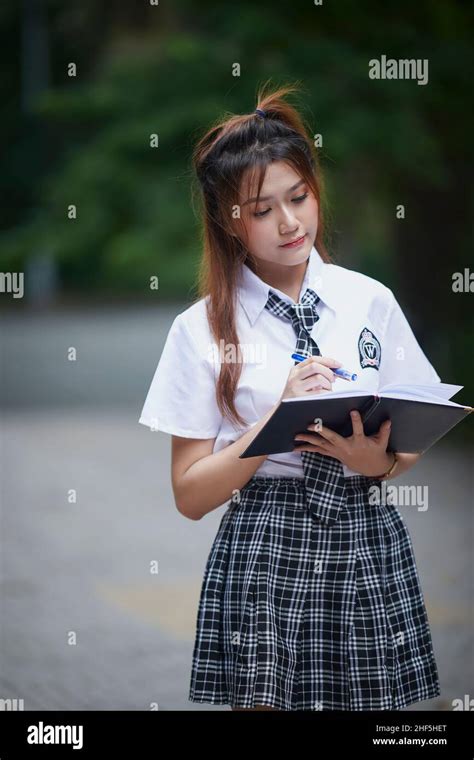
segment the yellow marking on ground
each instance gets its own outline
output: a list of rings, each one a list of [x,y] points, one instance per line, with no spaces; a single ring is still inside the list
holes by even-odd
[[[469,622],[469,611],[467,605],[457,604],[444,605],[436,603],[437,602],[432,603],[425,596],[426,609],[430,625],[462,625]]]
[[[103,584],[97,584],[96,589],[99,596],[110,604],[130,614],[139,620],[162,630],[168,634],[188,640],[194,638],[196,627],[201,581],[191,579],[173,583],[157,581],[155,586],[150,584],[122,585],[118,586]]]

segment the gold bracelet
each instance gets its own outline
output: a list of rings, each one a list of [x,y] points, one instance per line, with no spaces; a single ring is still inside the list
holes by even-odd
[[[379,480],[383,480],[388,478],[393,472],[394,471],[399,460],[396,452],[392,452],[394,455],[394,460],[389,469],[387,472],[380,476],[375,477]]]

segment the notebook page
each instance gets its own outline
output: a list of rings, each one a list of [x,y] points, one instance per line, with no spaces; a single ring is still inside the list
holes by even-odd
[[[383,398],[390,398],[402,400],[408,400],[441,405],[445,405],[453,407],[459,407],[464,408],[464,405],[458,404],[445,398],[426,393],[422,394],[398,392],[385,392],[382,394],[378,394]]]
[[[289,403],[302,400],[323,399],[328,397],[335,398],[333,397],[342,398],[350,398],[362,396],[375,396],[376,394],[369,391],[360,389],[361,390],[343,391],[326,391],[321,393],[307,394],[303,396],[294,397],[282,399],[282,403]]]
[[[426,385],[422,384],[418,385],[414,384],[406,385],[395,383],[393,384],[388,384],[379,389],[379,394],[385,394],[385,392],[396,393],[408,393],[416,395],[425,395],[434,396],[439,398],[450,399],[460,391],[464,386],[448,384],[446,383],[437,383]]]

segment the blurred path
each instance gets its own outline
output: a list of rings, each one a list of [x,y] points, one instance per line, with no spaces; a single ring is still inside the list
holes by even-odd
[[[196,523],[184,518],[175,510],[170,481],[170,437],[138,425],[138,417],[170,323],[180,308],[112,312],[34,318],[10,318],[3,342],[3,356],[8,365],[6,391],[10,409],[2,411],[1,572],[1,651],[0,698],[24,698],[25,709],[147,709],[156,701],[160,709],[229,710],[227,706],[198,705],[187,700],[199,591],[207,555],[225,509],[221,507]],[[425,512],[413,506],[399,507],[411,532],[430,619],[442,686],[442,697],[408,709],[451,709],[451,700],[473,692],[472,600],[473,582],[472,452],[457,451],[441,442],[404,478],[392,482],[429,485],[429,506]],[[73,368],[65,359],[64,347],[76,346],[79,360]],[[68,645],[69,631],[76,633],[76,646]],[[77,502],[68,501],[69,489],[76,489]],[[149,571],[152,562],[158,563],[158,575]]]

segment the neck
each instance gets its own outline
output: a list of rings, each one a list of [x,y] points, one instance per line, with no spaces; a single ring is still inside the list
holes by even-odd
[[[259,259],[257,263],[258,268],[256,274],[260,279],[271,287],[276,288],[289,296],[295,303],[298,302],[299,296],[309,260],[308,259],[300,264],[293,266],[289,266],[281,265]]]

